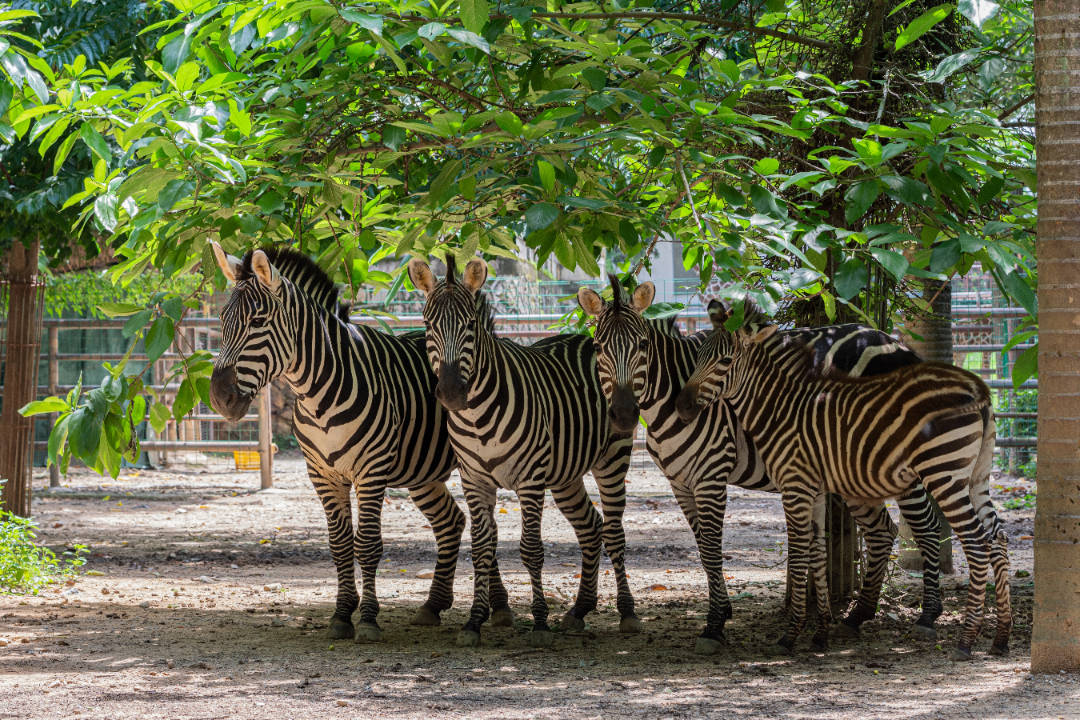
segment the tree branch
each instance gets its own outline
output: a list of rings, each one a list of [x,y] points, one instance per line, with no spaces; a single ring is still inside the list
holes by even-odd
[[[1008,108],[998,115],[998,120],[1002,121],[1008,118],[1023,107],[1035,99],[1035,95],[1033,92]]]

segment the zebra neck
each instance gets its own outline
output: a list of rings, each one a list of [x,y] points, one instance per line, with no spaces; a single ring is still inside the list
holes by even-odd
[[[333,385],[340,382],[340,370],[344,365],[350,349],[356,344],[356,330],[340,320],[337,315],[314,303],[300,293],[293,309],[297,317],[297,349],[293,362],[283,375],[301,402],[313,398],[317,398],[320,405],[324,404],[322,397],[338,393]]]
[[[666,417],[675,417],[674,402],[680,391],[695,369],[696,352],[703,338],[703,333],[678,337],[650,329],[650,344],[649,359],[644,390],[639,404],[641,414],[650,428]]]

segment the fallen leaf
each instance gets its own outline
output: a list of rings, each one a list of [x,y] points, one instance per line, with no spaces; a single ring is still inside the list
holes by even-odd
[[[654,584],[649,587],[649,590],[656,591],[666,591],[670,588],[662,584]]]

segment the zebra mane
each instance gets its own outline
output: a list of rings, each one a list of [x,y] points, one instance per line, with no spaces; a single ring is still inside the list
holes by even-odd
[[[623,305],[622,294],[622,290],[621,285],[616,275],[610,272],[608,276],[611,288],[612,288],[612,306],[617,310]]]
[[[339,289],[328,275],[309,256],[290,248],[270,247],[262,250],[281,275],[288,279],[301,291],[318,304],[339,317],[348,318],[347,305],[339,304]],[[236,281],[240,282],[255,276],[251,264],[253,251],[248,251],[242,259],[241,265],[236,275]]]
[[[488,299],[486,291],[481,290],[476,293],[476,312],[478,316],[484,319],[484,327],[490,334],[495,335],[495,324],[494,320],[495,310],[491,305]]]

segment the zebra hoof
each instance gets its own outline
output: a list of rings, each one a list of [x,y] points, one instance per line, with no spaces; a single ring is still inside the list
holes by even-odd
[[[861,630],[859,625],[849,622],[848,619],[844,619],[835,626],[837,636],[843,638],[857,638],[861,636]]]
[[[508,606],[496,609],[491,613],[490,620],[490,625],[494,627],[513,627],[514,616],[512,611]]]
[[[480,644],[480,633],[476,631],[462,629],[464,630],[459,631],[456,641],[457,646],[462,647],[478,647]]]
[[[997,656],[1003,656],[1008,655],[1009,650],[1007,641],[999,642],[995,641],[991,646],[990,651],[991,654]]]
[[[789,654],[793,652],[795,644],[796,638],[793,636],[785,634],[778,640],[774,649],[783,654]]]
[[[644,628],[640,619],[635,615],[629,615],[622,617],[620,621],[619,632],[623,634],[637,634],[642,632]]]
[[[575,616],[572,611],[566,613],[560,623],[561,629],[565,632],[582,632],[585,628],[585,622],[583,619]]]
[[[383,637],[382,631],[377,624],[362,622],[357,626],[355,638],[357,643],[377,643],[382,641]]]
[[[953,651],[952,658],[955,661],[972,661],[972,649],[961,646],[957,646]]]
[[[549,630],[534,630],[529,633],[528,642],[531,647],[538,648],[548,648],[552,646],[554,642],[554,634]]]
[[[433,611],[426,605],[421,605],[409,623],[413,625],[424,626],[438,626],[442,623],[439,613]]]
[[[911,626],[910,634],[916,637],[922,638],[926,640],[936,640],[937,636],[937,632],[935,627],[916,623]]]
[[[329,633],[330,638],[335,640],[346,639],[352,639],[355,634],[354,626],[351,621],[342,619],[338,617],[334,617],[331,622]]]
[[[696,654],[706,656],[714,655],[721,651],[725,645],[724,639],[722,637],[718,639],[710,637],[699,636],[696,640],[694,650]]]

